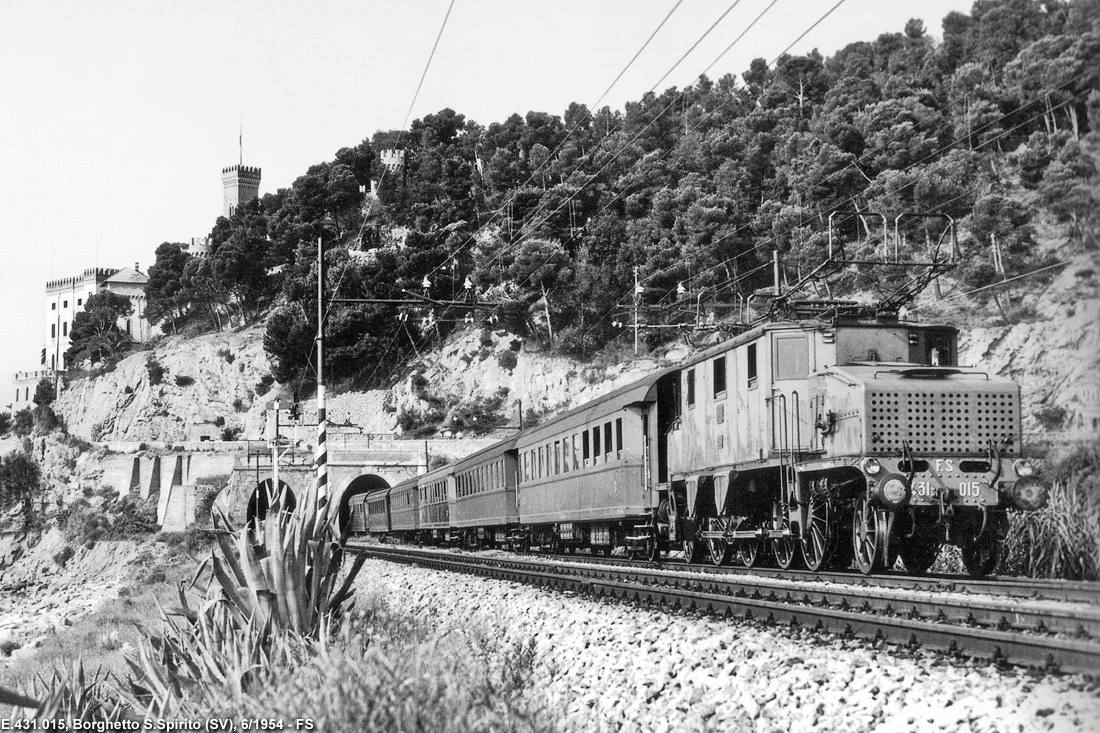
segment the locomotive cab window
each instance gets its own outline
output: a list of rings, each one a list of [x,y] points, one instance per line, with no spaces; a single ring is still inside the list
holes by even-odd
[[[713,394],[716,399],[725,397],[727,381],[726,362],[726,357],[719,357],[714,360],[712,364],[713,372]]]
[[[776,335],[774,343],[773,359],[774,365],[775,380],[789,380],[806,378],[809,373],[809,340],[805,334],[794,334],[790,335]]]
[[[754,388],[757,384],[757,343],[749,344],[746,350],[746,365],[747,383],[749,388]]]
[[[695,404],[695,369],[688,369],[686,376],[686,395],[687,405],[689,408],[693,408]]]

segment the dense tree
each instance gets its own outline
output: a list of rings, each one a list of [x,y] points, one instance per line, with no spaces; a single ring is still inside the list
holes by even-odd
[[[148,270],[148,281],[145,288],[146,298],[145,317],[153,324],[170,320],[174,330],[176,322],[185,312],[189,304],[183,285],[184,272],[191,255],[182,244],[165,242],[157,247],[155,263]]]
[[[77,366],[86,362],[96,364],[119,356],[131,347],[132,338],[118,326],[118,321],[132,314],[133,308],[130,298],[107,290],[88,296],[84,309],[74,316],[70,333],[70,346],[64,355],[66,364]]]
[[[34,499],[38,497],[41,491],[41,472],[37,463],[29,455],[16,452],[5,456],[0,464],[0,508],[21,507],[25,526],[31,524],[34,518]]]

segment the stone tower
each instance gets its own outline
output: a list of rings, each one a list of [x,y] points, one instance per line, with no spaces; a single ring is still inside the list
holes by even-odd
[[[261,168],[242,165],[232,165],[222,169],[222,178],[224,190],[223,206],[223,214],[226,218],[230,218],[239,206],[258,197],[261,174]]]

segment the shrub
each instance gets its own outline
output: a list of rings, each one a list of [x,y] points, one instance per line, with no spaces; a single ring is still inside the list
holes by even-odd
[[[12,426],[11,416],[11,412],[0,412],[0,435],[8,433]]]
[[[30,408],[24,408],[15,413],[12,430],[15,434],[22,437],[30,435],[34,428],[34,418]]]
[[[232,404],[236,412],[244,412],[247,408],[245,407],[244,400],[240,397],[238,397],[233,400]]]
[[[508,350],[500,353],[497,360],[500,367],[509,371],[510,372],[515,368],[518,362],[518,358],[515,351]]]
[[[59,430],[64,432],[64,425],[51,406],[46,404],[36,406],[32,412],[34,434],[43,435]]]
[[[480,335],[479,340],[480,345],[484,347],[491,347],[494,345],[494,341],[491,332],[487,329],[481,331]]]
[[[146,360],[146,368],[148,375],[150,385],[157,385],[162,383],[166,371],[156,358],[152,356]]]
[[[1050,500],[1046,507],[1036,512],[1010,514],[1010,526],[998,572],[1036,577],[1100,581],[1100,477],[1096,474],[1100,468],[1100,446],[1078,446],[1053,463],[1048,473],[1051,484]]]
[[[228,348],[224,348],[218,350],[217,354],[223,358],[227,363],[232,364],[235,360],[235,356]]]
[[[75,552],[71,546],[67,545],[58,552],[53,555],[52,559],[57,566],[64,568],[67,563],[75,554]]]
[[[491,397],[478,398],[461,404],[452,409],[447,426],[453,430],[459,430],[471,432],[476,435],[486,433],[498,426],[504,420],[500,410],[508,393],[508,388],[500,388],[496,394]]]
[[[221,440],[226,441],[237,441],[242,431],[241,428],[233,428],[227,427],[222,430],[221,436]]]
[[[174,380],[176,385],[182,387],[186,387],[194,384],[195,380],[194,378],[189,376],[183,375],[176,375]]]
[[[21,644],[12,640],[6,640],[0,643],[0,656],[8,657],[15,651],[21,648]]]
[[[1034,416],[1045,430],[1060,430],[1064,424],[1067,415],[1067,411],[1065,407],[1059,405],[1049,404],[1045,404],[1035,412]]]
[[[224,416],[219,415],[215,419],[213,423],[216,427],[224,427],[226,422]]]
[[[274,383],[274,377],[269,374],[262,377],[260,381],[256,385],[254,390],[257,395],[264,395],[270,391]]]
[[[49,405],[54,402],[56,395],[56,388],[54,382],[47,378],[43,378],[37,384],[33,399],[33,403],[38,406]]]

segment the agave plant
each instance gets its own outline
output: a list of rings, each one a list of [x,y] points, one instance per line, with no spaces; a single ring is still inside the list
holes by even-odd
[[[35,720],[56,720],[109,723],[116,723],[123,720],[138,720],[129,704],[120,693],[111,689],[107,681],[107,676],[97,672],[91,675],[86,674],[82,660],[77,659],[70,669],[55,669],[50,680],[40,679],[35,686],[35,697],[41,697],[41,701],[0,687],[0,704],[10,705],[14,708],[29,708],[34,710],[29,717]]]
[[[179,714],[186,700],[225,694],[243,695],[273,662],[273,655],[284,661],[304,645],[294,642],[324,641],[341,620],[364,556],[357,557],[346,574],[341,573],[345,554],[342,541],[330,523],[327,504],[312,486],[293,512],[287,510],[285,493],[280,489],[269,494],[269,515],[258,528],[236,528],[219,508],[214,515],[217,545],[196,572],[190,587],[194,589],[210,571],[206,599],[194,610],[181,584],[179,611],[160,610],[165,629],[161,636],[151,636],[128,661],[133,672],[132,690],[150,715],[163,718]]]

